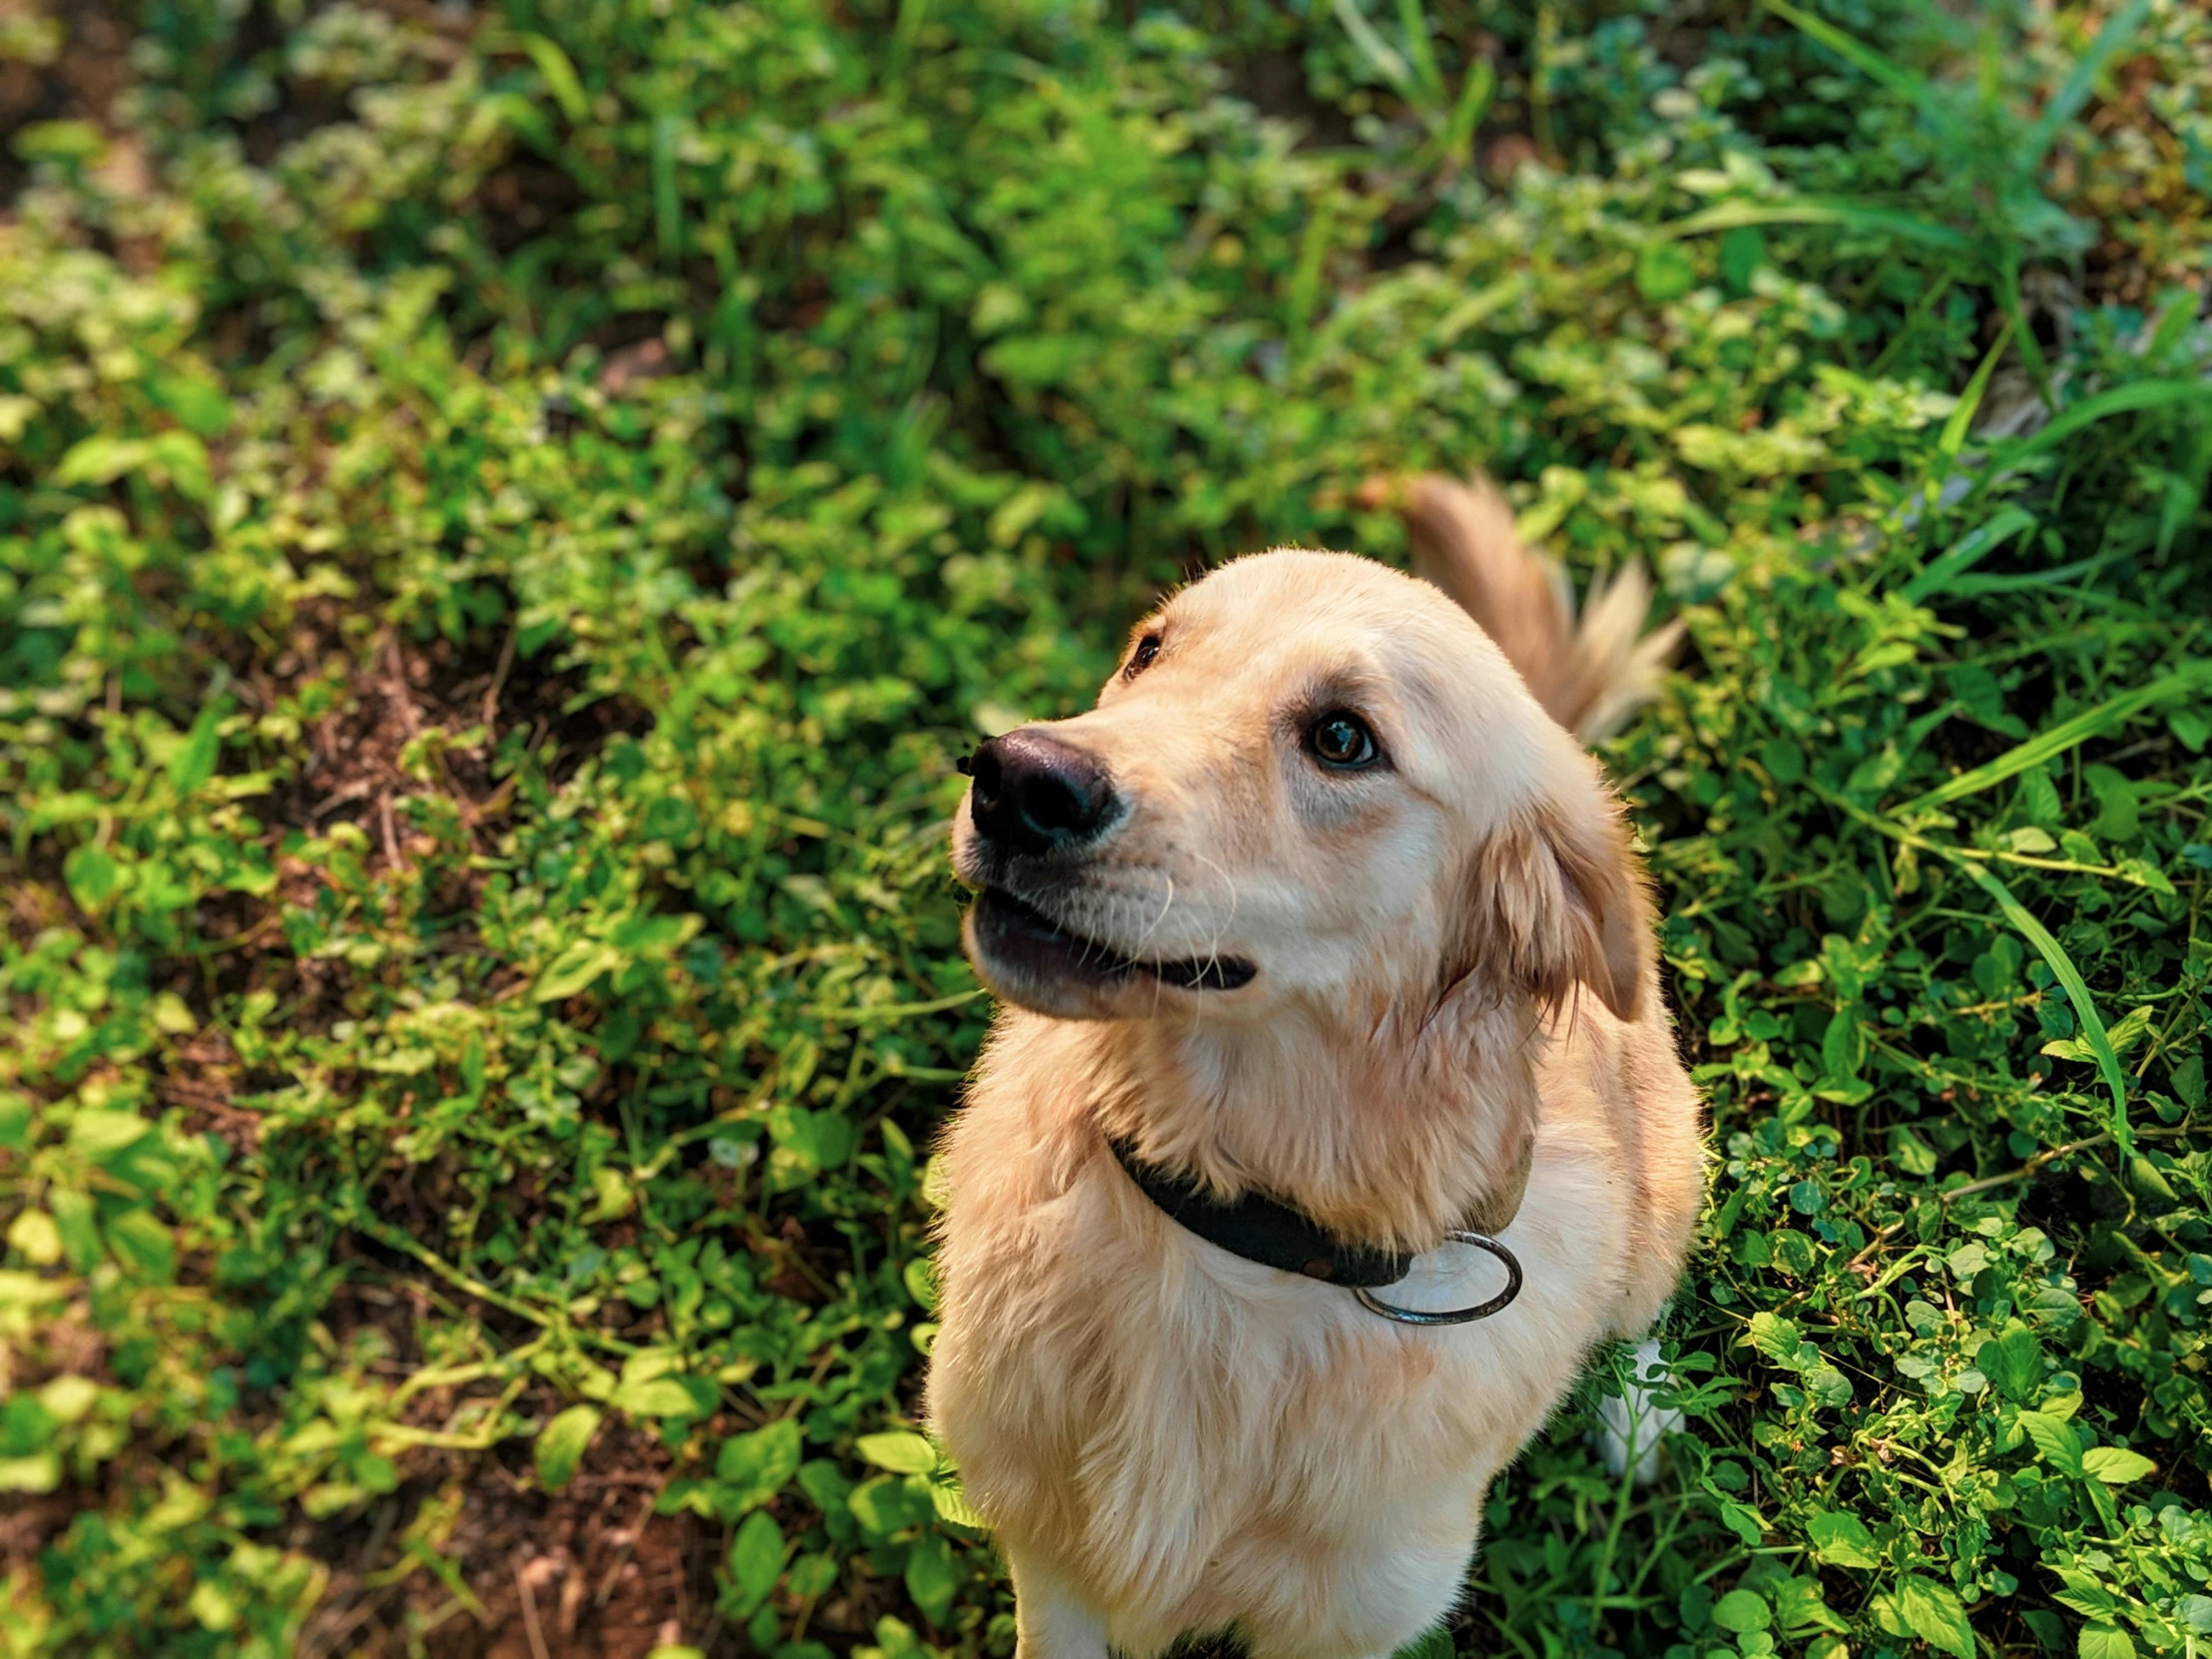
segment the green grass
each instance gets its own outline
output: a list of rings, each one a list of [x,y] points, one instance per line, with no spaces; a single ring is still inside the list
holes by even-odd
[[[2205,1110],[2212,780],[2212,331],[2195,319],[2212,251],[2212,20],[2186,4],[1925,9],[1905,2],[1111,7],[990,0],[506,0],[502,9],[149,0],[131,15],[47,0],[0,23],[9,216],[0,222],[0,1654],[529,1653],[1006,1654],[1011,1622],[991,1549],[909,1425],[929,1325],[927,1154],[988,1014],[960,955],[942,835],[976,734],[1081,706],[1147,594],[1205,560],[1280,541],[1401,554],[1398,527],[1359,503],[1378,470],[1485,464],[1576,572],[1649,560],[1694,644],[1662,704],[1607,750],[1652,847],[1682,1038],[1715,1109],[1715,1204],[1667,1332],[1689,1420],[1659,1485],[1617,1486],[1584,1441],[1610,1362],[1494,1491],[1458,1650],[1538,1655],[2212,1653],[2212,1141]]]

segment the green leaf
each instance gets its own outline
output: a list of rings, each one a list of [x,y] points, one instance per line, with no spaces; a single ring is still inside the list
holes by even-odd
[[[96,435],[80,440],[65,453],[52,475],[54,485],[64,488],[85,484],[105,485],[145,464],[149,449],[143,440]]]
[[[2014,1320],[2000,1337],[1984,1343],[1975,1353],[1974,1364],[2005,1398],[2022,1404],[2032,1397],[2044,1375],[2045,1363],[2040,1345],[2032,1332]]]
[[[789,1482],[799,1467],[803,1446],[800,1424],[789,1416],[726,1441],[717,1457],[716,1478],[726,1489],[725,1496],[732,1513],[743,1513],[768,1502]]]
[[[1687,294],[1696,283],[1696,269],[1690,257],[1675,241],[1655,240],[1645,244],[1638,257],[1635,268],[1635,280],[1638,290],[1644,298],[1655,303],[1667,302]]]
[[[69,1188],[56,1188],[49,1193],[48,1204],[70,1265],[81,1272],[89,1271],[101,1261],[104,1255],[93,1205],[86,1193]]]
[[[846,1508],[871,1538],[882,1540],[905,1528],[922,1524],[934,1510],[934,1500],[928,1483],[916,1477],[875,1476],[852,1489],[846,1500]]]
[[[1905,1124],[1892,1126],[1888,1135],[1890,1160],[1905,1174],[1923,1178],[1933,1175],[1939,1160],[1936,1150]]]
[[[196,1583],[187,1603],[188,1609],[203,1628],[215,1632],[229,1631],[237,1622],[240,1611],[239,1602],[227,1587],[212,1579],[203,1579]]]
[[[1778,1365],[1793,1370],[1799,1369],[1799,1352],[1803,1339],[1802,1331],[1795,1323],[1763,1310],[1753,1315],[1748,1327],[1749,1340],[1756,1350]]]
[[[73,848],[62,864],[64,879],[77,903],[88,912],[97,913],[120,886],[123,866],[107,851],[88,842]]]
[[[2018,1423],[2043,1459],[2069,1476],[2081,1477],[2085,1467],[2079,1440],[2071,1425],[2054,1416],[2039,1411],[2021,1410],[2017,1416]]]
[[[235,413],[233,401],[221,383],[188,369],[161,374],[150,385],[151,393],[159,403],[193,432],[204,438],[218,437],[231,426]]]
[[[1840,1409],[1850,1403],[1854,1395],[1849,1379],[1839,1370],[1829,1365],[1819,1365],[1804,1373],[1806,1390],[1817,1403],[1832,1409]]]
[[[548,1490],[558,1491],[569,1482],[605,1415],[598,1406],[579,1403],[557,1413],[540,1430],[534,1442],[533,1453],[541,1481]]]
[[[1397,1651],[1393,1659],[1453,1659],[1455,1650],[1451,1634],[1447,1627],[1440,1627],[1427,1632]]]
[[[133,1112],[82,1108],[70,1119],[68,1145],[73,1153],[99,1162],[135,1145],[152,1132],[152,1125]]]
[[[1839,1512],[1818,1510],[1808,1520],[1807,1531],[1819,1559],[1829,1565],[1872,1570],[1881,1564],[1875,1539],[1867,1527],[1855,1516]]]
[[[1756,1547],[1762,1543],[1769,1524],[1758,1510],[1748,1505],[1732,1500],[1722,1500],[1719,1505],[1720,1518],[1746,1545]]]
[[[166,478],[167,485],[192,500],[206,502],[213,494],[213,479],[209,454],[205,442],[195,433],[178,428],[158,433],[144,445],[147,469],[159,482]]]
[[[696,1414],[697,1404],[692,1394],[677,1378],[663,1376],[620,1385],[610,1397],[609,1404],[631,1415],[655,1417]]]
[[[927,1532],[915,1542],[908,1552],[903,1580],[917,1607],[935,1624],[942,1624],[950,1611],[953,1599],[967,1576],[955,1560],[949,1544],[941,1533]]]
[[[988,1521],[964,1498],[964,1493],[956,1482],[937,1479],[930,1482],[929,1493],[933,1506],[940,1517],[953,1524],[977,1530],[988,1530]]]
[[[1741,294],[1749,291],[1753,276],[1767,260],[1768,250],[1765,236],[1757,226],[1744,225],[1735,227],[1726,232],[1721,240],[1719,266],[1723,279],[1732,291]]]
[[[935,1313],[938,1306],[938,1290],[930,1261],[923,1257],[914,1257],[908,1261],[902,1272],[902,1283],[915,1304],[927,1313]]]
[[[172,788],[180,798],[189,797],[202,787],[214,773],[219,751],[218,724],[224,711],[221,704],[211,703],[201,710],[185,740],[172,755],[167,768],[167,776]]]
[[[2114,1597],[2092,1575],[2075,1568],[2057,1566],[2053,1568],[2063,1586],[2052,1597],[2061,1604],[2091,1620],[2109,1620],[2115,1609]]]
[[[1773,1603],[1777,1629],[1800,1639],[1814,1631],[1848,1631],[1849,1625],[1825,1602],[1819,1581],[1810,1577],[1793,1577],[1769,1584],[1766,1591]]]
[[[1729,1592],[1716,1603],[1712,1615],[1714,1622],[1721,1628],[1738,1634],[1764,1630],[1772,1623],[1772,1614],[1768,1602],[1756,1592],[1739,1588]]]
[[[1898,1590],[1898,1604],[1901,1616],[1914,1633],[1937,1651],[1953,1655],[1955,1659],[1974,1659],[1975,1647],[1972,1633],[1959,1599],[1951,1589],[1924,1576],[1910,1575],[1903,1579]]]
[[[51,1450],[20,1456],[0,1456],[0,1492],[17,1491],[40,1495],[54,1491],[60,1486],[62,1470],[59,1455]]]
[[[769,1597],[782,1573],[787,1544],[779,1525],[765,1510],[756,1510],[740,1525],[730,1551],[730,1565],[736,1605],[733,1610],[738,1617],[748,1616]]]
[[[2152,1473],[2156,1466],[2151,1459],[2129,1448],[2105,1445],[2091,1448],[2080,1455],[2083,1472],[2107,1484],[2118,1485],[2140,1479]]]
[[[176,1276],[176,1238],[174,1232],[147,1209],[137,1207],[105,1220],[103,1230],[116,1259],[138,1279],[153,1283],[167,1283]]]
[[[593,940],[578,940],[563,950],[545,970],[531,991],[531,1001],[539,1003],[563,1000],[587,988],[603,973],[621,963],[621,956],[605,943]]]
[[[892,1430],[860,1436],[855,1443],[856,1452],[867,1462],[895,1473],[924,1474],[936,1468],[942,1460],[936,1448],[926,1436],[909,1430]]]
[[[2117,1625],[2092,1622],[2084,1625],[2078,1640],[2079,1659],[2132,1659],[2136,1649],[2129,1635]]]
[[[1822,1047],[1822,1063],[1826,1076],[1841,1079],[1856,1076],[1865,1060],[1866,1041],[1861,1010],[1855,1006],[1846,1006],[1833,1013],[1824,1032]]]
[[[5,1244],[34,1266],[47,1267],[61,1260],[63,1249],[61,1234],[52,1217],[39,1209],[31,1208],[20,1212],[10,1224],[4,1236]]]

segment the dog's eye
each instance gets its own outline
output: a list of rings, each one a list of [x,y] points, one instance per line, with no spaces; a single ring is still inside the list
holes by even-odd
[[[1132,678],[1149,666],[1156,658],[1161,648],[1161,636],[1154,631],[1141,637],[1134,649],[1125,672],[1125,677]]]
[[[1307,730],[1307,747],[1324,765],[1336,770],[1354,770],[1372,765],[1380,757],[1380,750],[1371,728],[1357,715],[1341,710],[1324,715]]]

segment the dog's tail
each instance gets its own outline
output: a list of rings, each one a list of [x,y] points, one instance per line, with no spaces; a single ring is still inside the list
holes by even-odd
[[[1618,731],[1641,705],[1652,699],[1684,633],[1678,618],[1645,632],[1653,588],[1641,564],[1633,563],[1592,584],[1578,620],[1572,590],[1562,566],[1523,545],[1506,501],[1485,478],[1464,482],[1429,473],[1404,482],[1398,492],[1398,508],[1407,525],[1417,573],[1457,601],[1498,645],[1547,712],[1586,745]]]

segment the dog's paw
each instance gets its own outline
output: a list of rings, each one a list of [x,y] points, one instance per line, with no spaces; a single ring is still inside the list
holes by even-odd
[[[1607,1471],[1617,1476],[1632,1466],[1637,1485],[1647,1484],[1656,1477],[1660,1464],[1663,1436],[1680,1428],[1684,1415],[1678,1408],[1658,1406],[1651,1396],[1670,1382],[1656,1339],[1647,1339],[1634,1349],[1631,1378],[1620,1396],[1601,1397],[1598,1408],[1601,1426],[1596,1438]]]

